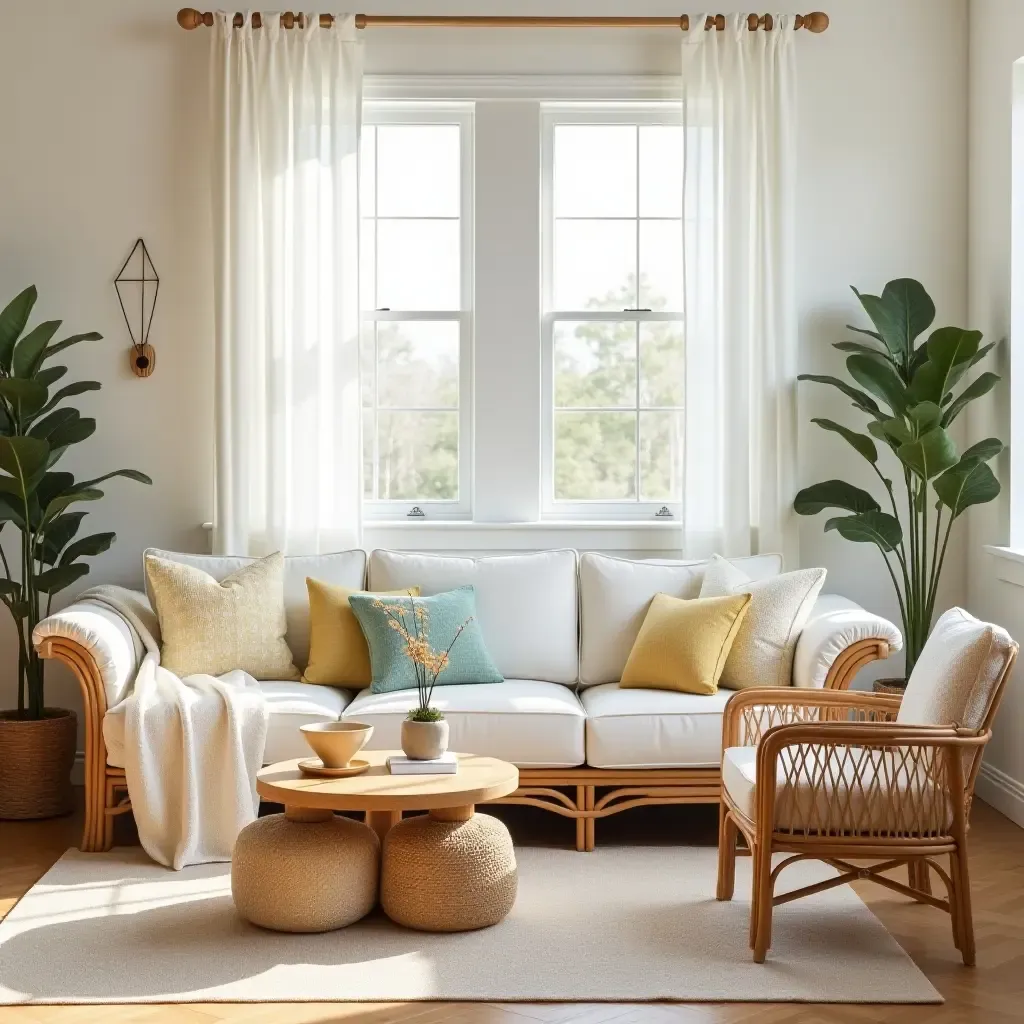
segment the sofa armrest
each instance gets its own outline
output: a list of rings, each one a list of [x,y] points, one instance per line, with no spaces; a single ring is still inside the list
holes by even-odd
[[[819,597],[797,643],[793,667],[793,686],[808,688],[847,689],[861,667],[871,661],[884,658],[901,649],[903,641],[900,631],[893,623],[862,608],[854,602],[837,595],[826,594]]]
[[[72,668],[84,688],[98,690],[94,696],[101,714],[125,698],[130,692],[144,654],[143,642],[134,626],[109,606],[85,599],[76,602],[40,621],[33,632],[33,643],[41,657],[62,660]]]

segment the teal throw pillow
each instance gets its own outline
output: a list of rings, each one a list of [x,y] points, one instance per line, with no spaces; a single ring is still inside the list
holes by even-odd
[[[475,591],[473,586],[465,586],[455,590],[427,597],[401,597],[353,593],[348,600],[367,641],[370,657],[373,694],[417,688],[416,672],[410,656],[408,637],[425,636],[429,655],[442,655],[452,643],[460,626],[465,625],[450,651],[446,664],[437,677],[436,686],[483,683],[499,683],[504,681],[488,652],[476,616]],[[428,668],[428,682],[433,674],[433,670]]]

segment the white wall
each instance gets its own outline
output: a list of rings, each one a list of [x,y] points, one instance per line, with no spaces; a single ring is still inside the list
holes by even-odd
[[[1011,337],[1011,125],[1014,63],[1024,56],[1024,6],[1015,0],[970,0],[970,157],[969,326],[983,330],[991,341]],[[999,500],[969,513],[968,606],[974,614],[1003,624],[1018,640],[1024,639],[1024,568],[983,552],[985,544],[1006,545],[1010,539],[1009,455],[1002,456],[996,468],[1004,489]],[[977,791],[1024,826],[1024,747],[1019,740],[1024,726],[1024,681],[1019,670],[1007,689]],[[972,437],[997,436],[1010,443],[1010,388],[1008,382],[1011,352],[1020,353],[1024,336],[1017,336],[1001,347],[998,370],[1007,380],[986,399],[968,408],[967,420]],[[1024,200],[1024,165],[1016,170],[1022,188],[1017,202]],[[1019,477],[1024,450],[1014,453]],[[1024,250],[1018,256],[1017,276],[1021,273]],[[1021,438],[1011,439],[1021,449]]]
[[[107,340],[72,351],[72,372],[102,379],[105,391],[80,403],[99,418],[99,430],[69,468],[84,473],[130,464],[151,473],[155,487],[113,484],[108,499],[92,513],[93,527],[118,530],[118,545],[96,561],[91,581],[133,581],[144,545],[200,549],[207,541],[198,524],[211,517],[212,412],[209,265],[204,138],[207,31],[183,32],[173,19],[181,0],[5,3],[0,31],[0,239],[0,297],[6,298],[33,281],[41,287],[40,315],[65,317],[70,327],[102,330]],[[966,311],[966,0],[828,0],[832,26],[826,34],[799,36],[800,112],[797,242],[801,364],[809,371],[837,372],[841,362],[830,346],[856,311],[848,285],[874,291],[894,276],[918,276],[935,296],[943,321],[962,322]],[[678,70],[678,34],[670,30],[427,31],[375,30],[367,36],[370,73],[565,74],[672,74]],[[144,235],[163,281],[152,336],[159,359],[154,377],[139,381],[127,372],[127,339],[111,281],[137,236]],[[891,617],[896,606],[874,551],[822,536],[820,520],[802,522],[803,562],[828,566],[830,586]],[[678,0],[613,0],[398,3],[374,0],[372,12],[468,13],[679,14]],[[801,485],[829,476],[847,476],[867,486],[868,477],[837,441],[806,425],[801,439]],[[12,636],[5,623],[0,634],[0,707],[14,701]],[[964,547],[951,550],[947,589],[950,600],[964,599]],[[800,419],[836,410],[831,396],[806,390]],[[72,688],[60,682],[51,688],[50,701],[78,705]]]

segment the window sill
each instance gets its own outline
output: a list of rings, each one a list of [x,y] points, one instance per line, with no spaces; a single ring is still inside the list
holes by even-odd
[[[993,556],[996,562],[996,576],[1003,581],[1018,586],[1024,587],[1024,550],[1005,546],[991,545],[984,545],[984,551]]]

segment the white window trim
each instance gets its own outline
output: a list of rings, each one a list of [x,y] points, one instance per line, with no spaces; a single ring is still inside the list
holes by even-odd
[[[672,520],[680,521],[682,514],[682,501],[640,501],[619,502],[604,500],[563,501],[554,499],[554,460],[553,341],[554,325],[560,321],[601,321],[669,322],[682,320],[682,311],[592,311],[553,310],[553,236],[554,127],[560,124],[681,124],[680,103],[640,101],[628,99],[599,102],[561,103],[541,103],[541,241],[542,247],[541,316],[541,518],[548,521],[595,521],[649,522],[666,509]],[[608,109],[613,102],[616,110]]]
[[[473,103],[423,100],[400,102],[368,100],[363,105],[363,123],[367,125],[396,124],[459,124],[460,130],[460,310],[407,311],[361,310],[363,324],[392,321],[448,321],[460,324],[458,500],[363,500],[363,514],[365,521],[408,520],[412,508],[418,507],[427,519],[464,521],[472,519],[473,469],[474,322],[473,313],[474,278],[474,178]],[[374,259],[378,259],[378,247],[374,245]]]

